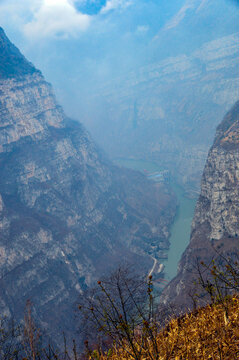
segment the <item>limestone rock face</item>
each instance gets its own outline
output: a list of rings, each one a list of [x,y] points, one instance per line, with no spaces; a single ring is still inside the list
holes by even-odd
[[[52,91],[51,86],[45,82],[41,74],[35,73],[36,74],[26,76],[20,80],[19,78],[0,79],[1,109],[1,130],[0,139],[1,147],[0,151],[3,152],[6,145],[17,141],[27,136],[34,138],[38,133],[39,137],[50,126],[57,128],[63,127],[62,123],[64,115],[61,108],[57,106]]]
[[[189,296],[191,289],[194,289],[193,282],[199,276],[196,270],[196,259],[202,260],[206,262],[216,255],[214,249],[219,245],[224,253],[239,254],[239,206],[238,208],[239,199],[239,102],[237,102],[218,127],[214,143],[209,153],[202,178],[201,187],[201,193],[196,206],[195,213],[192,225],[190,244],[184,253],[179,264],[177,275],[164,290],[162,301],[166,303],[171,302],[175,302],[184,308],[189,306],[191,301]]]
[[[105,272],[110,271],[120,262],[129,261],[136,263],[145,272],[149,271],[153,264],[153,258],[157,258],[162,251],[168,248],[168,228],[175,212],[175,200],[169,190],[161,185],[157,186],[147,180],[142,174],[113,166],[101,152],[81,124],[67,118],[61,107],[57,104],[50,85],[46,83],[41,73],[32,66],[9,41],[1,29],[0,34],[0,53],[6,55],[0,64],[0,268],[1,274],[0,313],[22,318],[26,302],[29,298],[33,305],[33,312],[38,324],[45,329],[57,340],[63,331],[74,333],[74,305],[80,292],[93,283]]]
[[[188,0],[173,20],[161,31],[153,42],[158,56],[150,63],[126,75],[123,80],[121,76],[104,85],[89,101],[98,103],[95,99],[101,98],[105,101],[103,119],[108,118],[107,128],[102,135],[102,122],[90,120],[87,111],[84,123],[89,123],[89,129],[102,146],[116,158],[121,157],[126,158],[130,156],[139,159],[147,157],[148,161],[154,161],[164,168],[169,169],[174,178],[190,193],[199,195],[200,189],[200,181],[209,149],[213,141],[216,128],[224,114],[230,109],[239,97],[239,26],[229,34],[225,30],[233,27],[226,22],[233,17],[227,13],[232,8],[228,2],[216,1]],[[180,54],[162,57],[164,49],[173,48],[180,49]],[[215,39],[210,39],[211,33],[214,33]],[[211,29],[201,30],[210,25]],[[221,31],[216,30],[219,23]],[[220,14],[224,9],[225,15]],[[124,142],[119,141],[124,137]],[[113,141],[109,134],[113,136]]]

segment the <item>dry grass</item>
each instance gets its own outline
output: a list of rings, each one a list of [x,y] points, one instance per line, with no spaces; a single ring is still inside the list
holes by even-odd
[[[227,314],[226,316],[225,305],[219,304],[205,307],[194,313],[190,313],[180,318],[172,319],[167,328],[158,334],[157,339],[159,351],[158,357],[154,357],[150,356],[151,352],[151,345],[149,341],[141,357],[142,360],[154,359],[165,360],[195,360],[193,359],[208,360],[210,359],[215,360],[239,360],[239,296],[234,296],[227,300]],[[106,354],[101,356],[95,351],[88,359],[97,359],[104,360],[108,359],[115,360],[130,360],[135,359],[127,353],[127,343],[124,348],[119,348],[115,347]]]

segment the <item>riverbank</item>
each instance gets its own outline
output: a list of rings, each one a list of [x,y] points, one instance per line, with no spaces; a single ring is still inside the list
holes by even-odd
[[[168,259],[163,262],[165,266],[165,279],[170,280],[177,274],[178,263],[184,251],[189,243],[190,239],[191,225],[193,219],[195,206],[198,199],[190,199],[184,196],[184,190],[178,185],[172,181],[170,185],[171,185],[177,197],[179,205],[177,211],[176,216],[170,230],[171,234],[169,240],[170,244],[170,248],[168,254]]]
[[[197,199],[191,199],[186,197],[184,191],[178,184],[174,182],[174,179],[171,179],[169,183],[175,193],[177,197],[178,203],[178,207],[176,215],[172,224],[170,230],[171,235],[169,239],[170,244],[170,248],[168,252],[168,259],[162,259],[161,263],[165,265],[164,271],[166,280],[170,280],[176,275],[177,271],[178,263],[180,259],[182,254],[186,248],[189,242],[190,238],[191,225],[194,213],[194,209],[196,204]],[[123,166],[137,170],[143,172],[160,172],[164,170],[159,167],[156,163],[143,160],[125,159],[116,159],[115,162],[118,165]]]

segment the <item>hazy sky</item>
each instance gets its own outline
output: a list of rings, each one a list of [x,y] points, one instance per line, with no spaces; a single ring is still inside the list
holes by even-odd
[[[158,1],[152,0],[20,0],[1,0],[0,5],[0,21],[3,26],[13,32],[20,32],[33,41],[37,39],[41,39],[79,37],[84,33],[95,32],[102,33],[111,31],[122,24],[121,29],[122,33],[130,32],[133,33],[145,33],[153,26],[157,16],[158,25],[163,18],[167,18],[167,14],[163,10],[165,0],[158,6]],[[167,6],[167,10],[171,8],[174,11],[184,0],[175,0],[173,5]],[[161,19],[158,10],[162,9],[162,14]]]
[[[83,103],[87,92],[97,89],[97,84],[109,81],[116,76],[126,73],[151,60],[149,46],[157,36],[161,29],[174,26],[191,13],[196,6],[210,4],[215,5],[215,14],[219,14],[219,21],[215,16],[217,24],[224,20],[224,13],[233,8],[232,4],[239,2],[235,0],[0,0],[0,24],[10,38],[20,49],[43,73],[48,81],[53,83],[58,98],[69,111]],[[215,38],[218,27],[213,24],[210,31],[215,30]],[[206,30],[204,36],[208,34],[208,30],[203,22],[201,28]],[[170,44],[170,40],[165,45],[174,49],[174,44]],[[225,9],[221,5],[225,3],[231,4]],[[234,14],[238,24],[238,12]],[[165,50],[159,46],[158,53]],[[229,24],[232,14],[228,14]],[[182,33],[182,45],[184,41],[184,33]],[[198,27],[195,33],[198,39]],[[192,36],[192,44],[196,43]],[[185,38],[189,35],[185,33]]]
[[[79,36],[81,32],[85,32],[97,21],[105,16],[110,12],[117,11],[122,11],[129,6],[133,4],[132,0],[107,0],[109,1],[85,0],[23,0],[19,1],[13,0],[2,0],[0,8],[0,17],[3,25],[17,29],[23,32],[25,36],[31,39],[50,38],[50,37],[61,38],[65,38],[71,36]]]
[[[43,52],[50,45],[51,52],[47,51],[48,63],[52,54],[57,49],[60,53],[73,51],[73,56],[81,54],[81,63],[83,58],[89,63],[89,59],[103,61],[102,68],[109,65],[109,58],[115,57],[115,53],[124,52],[125,62],[129,61],[131,51],[135,61],[138,57],[135,52],[142,51],[143,47],[158,31],[163,24],[178,10],[185,0],[175,0],[171,2],[164,0],[48,0],[0,0],[0,23],[10,37],[22,50],[26,55],[44,67]],[[120,67],[124,66],[124,61],[120,60]]]
[[[93,83],[110,79],[115,76],[141,65],[147,57],[147,45],[154,37],[162,26],[178,11],[185,0],[168,1],[162,0],[77,0],[0,0],[0,24],[10,38],[21,50],[43,73],[49,81],[53,83],[61,102],[65,100],[65,93],[60,93],[63,87],[68,87],[87,88]]]

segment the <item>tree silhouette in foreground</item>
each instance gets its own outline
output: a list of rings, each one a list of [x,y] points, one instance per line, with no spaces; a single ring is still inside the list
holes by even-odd
[[[152,276],[149,276],[146,280],[127,267],[120,267],[112,274],[107,278],[100,280],[95,288],[90,290],[80,298],[79,307],[81,318],[81,326],[87,339],[85,342],[88,354],[93,353],[90,349],[91,345],[97,342],[99,346],[95,353],[99,354],[106,344],[114,344],[125,349],[128,354],[134,359],[139,360],[143,352],[149,350],[148,359],[158,359],[158,352],[157,335],[160,329],[159,325],[157,306],[153,292],[153,287]]]

